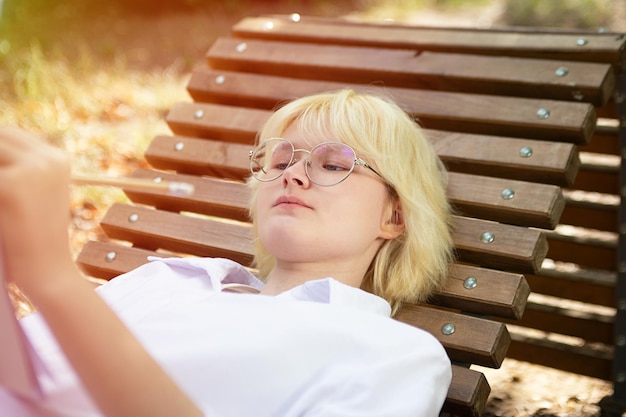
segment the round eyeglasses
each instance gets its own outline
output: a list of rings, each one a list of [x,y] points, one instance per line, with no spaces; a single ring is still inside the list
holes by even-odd
[[[250,161],[250,170],[254,178],[260,181],[267,182],[275,180],[282,176],[284,170],[299,161],[294,158],[296,152],[304,152],[309,154],[305,162],[305,172],[310,181],[319,186],[331,186],[341,183],[351,174],[357,164],[369,169],[387,183],[383,176],[362,159],[357,157],[353,149],[347,145],[337,142],[326,142],[318,144],[310,150],[300,149],[295,149],[293,144],[289,140],[280,138],[273,138],[265,141],[249,153]]]

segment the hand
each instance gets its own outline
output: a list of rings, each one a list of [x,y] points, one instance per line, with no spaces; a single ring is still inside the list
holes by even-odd
[[[29,295],[51,283],[46,281],[46,277],[62,277],[67,275],[61,272],[75,271],[69,248],[68,233],[69,203],[69,161],[62,151],[49,145],[36,136],[19,129],[0,127],[0,244],[3,248],[5,267],[10,278]],[[69,275],[75,277],[74,273]]]

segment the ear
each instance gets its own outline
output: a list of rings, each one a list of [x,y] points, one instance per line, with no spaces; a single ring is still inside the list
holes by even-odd
[[[395,239],[403,233],[405,229],[405,224],[401,206],[398,201],[392,201],[388,206],[383,217],[381,227],[380,238],[387,240]]]

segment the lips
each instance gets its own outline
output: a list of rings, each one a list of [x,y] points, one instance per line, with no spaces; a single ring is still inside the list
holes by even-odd
[[[312,208],[302,200],[294,196],[287,195],[283,195],[276,199],[276,200],[273,205],[275,207],[281,205],[297,205],[308,208]]]

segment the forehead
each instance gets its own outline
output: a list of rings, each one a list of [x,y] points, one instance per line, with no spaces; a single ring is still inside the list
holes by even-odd
[[[309,149],[322,142],[335,141],[335,139],[327,137],[319,132],[305,132],[305,129],[299,128],[294,122],[282,133],[282,137],[292,142],[295,148]]]

